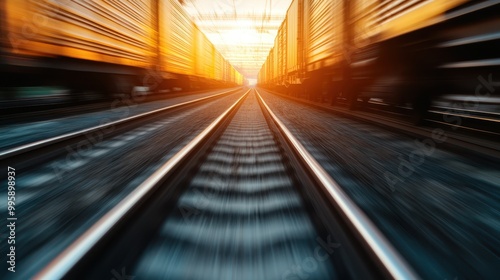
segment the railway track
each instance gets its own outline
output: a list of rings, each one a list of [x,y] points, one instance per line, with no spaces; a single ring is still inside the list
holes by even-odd
[[[49,144],[6,158],[3,163],[16,169],[18,175],[16,179],[16,214],[22,219],[15,228],[20,233],[16,240],[16,244],[22,244],[16,251],[18,273],[16,279],[32,278],[35,273],[75,239],[80,234],[138,186],[144,180],[200,132],[231,104],[246,92],[241,90],[202,101],[176,107],[145,119],[115,127],[116,130],[104,130],[102,136],[92,133],[57,143]],[[3,215],[7,215],[7,192],[1,192],[0,203]],[[7,250],[8,244],[4,243],[0,245],[2,251]],[[4,277],[10,277],[8,270]]]
[[[0,125],[5,125],[35,121],[46,120],[77,115],[92,112],[96,112],[109,109],[111,107],[125,106],[130,106],[130,104],[144,103],[189,96],[187,95],[199,95],[210,92],[215,90],[202,90],[196,91],[164,94],[156,93],[132,96],[118,96],[111,100],[95,102],[81,102],[84,104],[62,103],[39,106],[38,105],[28,106],[24,105],[24,107],[20,105],[16,107],[5,107],[0,113],[1,118]]]
[[[271,111],[257,92],[247,92],[203,131],[68,247],[35,277],[43,279],[94,277],[103,278],[112,276],[109,271],[135,276],[139,279],[293,279],[307,277],[314,279],[376,279],[383,277],[402,279],[414,279],[419,278],[372,223],[320,166]]]
[[[399,129],[388,127],[398,125],[394,119],[387,118],[387,129],[381,123],[373,124],[382,116],[371,116],[366,121],[338,113],[334,114],[330,111],[291,101],[276,95],[261,91],[269,105],[316,159],[368,215],[424,279],[453,279],[457,274],[466,279],[495,278],[499,258],[492,252],[499,241],[488,234],[497,226],[481,217],[493,216],[498,212],[494,189],[499,186],[498,158],[494,160],[494,153],[489,154],[490,160],[469,155],[463,143],[457,143],[457,149],[450,152],[448,147],[440,148],[449,141],[455,141],[450,134],[439,134],[440,130],[410,126]],[[490,247],[481,247],[486,239]],[[428,131],[422,134],[418,136],[419,131]],[[410,130],[415,128],[415,136]],[[419,155],[418,163],[414,155]],[[479,149],[475,146],[468,149]]]
[[[332,106],[325,103],[310,101],[266,90],[266,91],[300,103],[306,104],[319,109],[363,122],[373,124],[400,133],[421,139],[427,139],[432,138],[434,129],[443,129],[439,131],[446,135],[446,141],[441,146],[452,151],[492,161],[496,161],[500,156],[500,152],[498,141],[500,134],[500,120],[497,113],[474,110],[468,110],[454,106],[432,106],[428,113],[424,126],[417,126],[412,123],[411,116],[411,109],[406,107],[393,107],[383,103],[374,101],[366,102],[363,110],[352,111],[342,106]]]
[[[475,96],[451,96],[449,97],[444,97],[434,100],[421,123],[422,125],[427,126],[438,127],[450,130],[458,130],[461,134],[494,141],[500,137],[500,115],[498,112],[498,98],[482,98]],[[392,105],[384,102],[379,99],[371,99],[368,101],[360,102],[356,105],[359,112],[364,112],[392,118],[401,122],[414,123],[415,118],[412,106]],[[344,108],[348,107],[347,101],[339,99],[333,109],[346,111]]]
[[[494,141],[500,137],[500,115],[494,111],[495,103],[480,103],[478,97],[463,97],[449,100],[444,104],[437,102],[430,107],[425,117],[422,121],[425,126],[432,127],[438,127],[449,130],[456,130],[465,135]],[[408,122],[413,122],[412,116],[413,116],[412,108],[401,106],[394,106],[376,101],[370,101],[365,103],[361,110],[367,112],[389,117]],[[480,110],[479,107],[489,107],[488,110]],[[476,107],[479,109],[467,109],[467,107]]]
[[[188,107],[197,105],[243,90],[239,88],[225,91],[199,98],[179,103],[158,109],[153,110],[112,121],[105,117],[101,118],[101,124],[86,128],[43,139],[43,138],[30,142],[23,143],[17,146],[6,148],[0,151],[0,162],[5,165],[14,165],[24,169],[47,161],[55,157],[73,150],[77,150],[82,147],[92,146],[109,138],[142,125],[147,124],[167,114],[171,114]]]

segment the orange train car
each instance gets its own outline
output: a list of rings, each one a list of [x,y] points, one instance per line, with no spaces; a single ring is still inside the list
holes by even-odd
[[[3,77],[0,87],[2,100],[14,99],[20,89],[27,88],[65,89],[77,101],[83,98],[108,98],[118,94],[129,94],[138,86],[154,91],[184,90],[241,84],[243,77],[236,70],[233,76],[224,76],[221,72],[226,62],[212,44],[190,19],[179,2],[174,0],[98,1],[42,0],[31,1],[5,0],[1,3],[1,37],[0,71]]]
[[[433,97],[443,94],[463,94],[474,95],[479,77],[500,76],[500,57],[498,53],[500,38],[499,1],[447,0],[346,0],[342,1],[326,0],[293,0],[282,26],[286,26],[287,35],[280,29],[273,48],[259,73],[258,85],[295,95],[336,103],[339,99],[347,100],[351,108],[355,108],[370,98],[377,97],[390,104],[412,104],[416,119],[423,117]]]

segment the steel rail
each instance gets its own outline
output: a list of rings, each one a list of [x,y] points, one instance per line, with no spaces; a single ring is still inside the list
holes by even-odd
[[[199,102],[233,92],[238,90],[232,89],[224,92],[188,101],[173,105],[163,108],[140,114],[104,124],[81,130],[45,139],[22,145],[2,151],[0,151],[0,160],[4,160],[13,156],[51,145],[70,139],[82,136],[88,133],[104,130],[107,128],[119,125],[163,112]]]
[[[328,174],[314,158],[294,136],[271,110],[264,100],[256,90],[257,95],[274,122],[281,131],[296,153],[317,179],[321,187],[329,194],[331,199],[340,210],[342,215],[353,227],[369,247],[369,249],[383,266],[392,278],[397,279],[418,279],[420,278],[412,268],[390,243],[375,225],[366,215],[342,189],[336,181],[328,175]]]
[[[350,111],[344,108],[333,107],[328,105],[319,104],[294,97],[287,96],[283,94],[274,91],[264,90],[266,92],[277,96],[324,111],[342,116],[353,120],[378,126],[387,130],[419,139],[428,139],[433,131],[436,127],[422,127],[413,125],[396,118],[390,117],[380,114],[357,111]],[[446,132],[447,140],[439,145],[440,147],[455,152],[459,151],[461,155],[465,153],[470,155],[491,161],[497,162],[500,157],[500,150],[496,142],[478,138],[474,138],[447,130]],[[470,129],[466,125],[459,128]],[[450,123],[443,123],[449,126],[454,125]],[[426,121],[434,122],[431,118]],[[493,131],[487,131],[489,134]]]
[[[198,135],[171,158],[141,184],[131,193],[108,212],[76,240],[62,252],[34,277],[36,279],[60,279],[64,277],[83,257],[87,255],[96,244],[111,231],[116,224],[124,219],[126,215],[137,205],[147,197],[149,193],[155,190],[162,181],[185,157],[198,148],[202,141],[211,135],[218,126],[246,96],[250,90],[249,88],[232,106],[223,113]]]

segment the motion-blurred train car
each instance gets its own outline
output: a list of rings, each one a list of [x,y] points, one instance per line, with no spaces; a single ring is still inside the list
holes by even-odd
[[[274,46],[269,55],[259,74],[259,83],[281,91],[299,95],[306,90],[312,93],[318,91],[317,85],[321,84],[321,80],[325,80],[322,76],[331,75],[338,79],[337,75],[333,75],[335,67],[339,67],[343,53],[342,48],[342,6],[340,1],[319,1],[293,0],[287,12],[286,16],[278,31]]]
[[[234,69],[192,21],[187,13],[182,7],[178,0],[169,0],[167,1],[159,1],[159,61],[156,62],[160,67],[163,79],[161,88],[164,90],[169,90],[173,88],[184,89],[215,88],[215,87],[234,86],[236,77],[232,78],[224,71],[230,71],[230,68]]]
[[[287,65],[283,67],[280,61],[271,59],[271,52],[259,74],[259,84],[296,95],[304,95],[314,99],[326,99],[336,102],[339,97],[347,100],[352,107],[359,105],[359,101],[377,97],[390,104],[411,104],[419,116],[427,110],[431,99],[438,95],[451,95],[486,96],[494,93],[495,77],[500,77],[500,35],[500,1],[460,0],[361,0],[343,1],[325,0],[321,1],[303,0],[294,0],[289,8],[285,21],[288,25],[286,47],[280,47],[281,40],[277,40],[274,46],[278,57],[288,54]],[[285,69],[285,75],[269,69]],[[482,86],[482,92],[477,91]]]
[[[2,92],[16,93],[21,88],[39,87],[48,89],[61,88],[71,92],[71,98],[98,98],[111,93],[128,93],[133,85],[140,85],[146,69],[151,68],[155,52],[155,16],[152,1],[146,0],[132,1],[128,3],[101,1],[71,1],[61,0],[25,1],[7,0],[2,2],[2,43],[1,68],[2,76],[7,78],[2,80]],[[44,94],[50,95],[50,91]]]
[[[500,16],[500,1],[434,0],[390,1],[375,2],[358,9],[359,21],[364,17],[367,31],[357,30],[353,39],[353,45],[357,46],[350,65],[353,88],[351,95],[351,104],[359,97],[364,100],[374,97],[382,98],[386,103],[398,105],[411,104],[418,120],[426,112],[433,98],[444,95],[465,97],[468,103],[477,105],[482,102],[489,102],[483,97],[494,96],[494,76],[500,78]],[[359,33],[369,39],[363,44],[356,41]]]
[[[1,87],[1,99],[5,101],[24,96],[51,96],[64,94],[75,101],[86,99],[108,98],[118,94],[129,94],[135,89],[139,88],[157,91],[186,90],[200,88],[235,85],[236,81],[243,80],[239,73],[235,73],[233,80],[229,81],[220,72],[226,62],[191,20],[177,0],[97,1],[43,0],[32,1],[3,0],[0,7],[1,17],[1,43],[0,72],[2,76]]]

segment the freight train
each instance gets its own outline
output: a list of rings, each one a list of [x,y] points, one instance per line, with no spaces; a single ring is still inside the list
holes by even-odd
[[[433,99],[441,95],[464,95],[481,100],[488,96],[493,95],[500,79],[500,1],[461,0],[294,0],[287,12],[286,17],[280,27],[273,47],[259,73],[258,84],[263,87],[289,94],[338,104],[342,99],[352,109],[358,108],[371,98],[382,99],[386,104],[411,106],[414,119],[417,123],[424,117]]]
[[[214,46],[192,21],[177,0],[128,0],[112,1],[98,0],[94,1],[76,0],[1,0],[0,5],[1,20],[0,31],[1,37],[0,70],[1,78],[0,87],[2,101],[31,96],[46,96],[63,92],[75,100],[89,98],[110,98],[114,96],[128,94],[138,89],[149,92],[166,92],[176,90],[188,90],[242,85],[244,77],[216,50]]]

